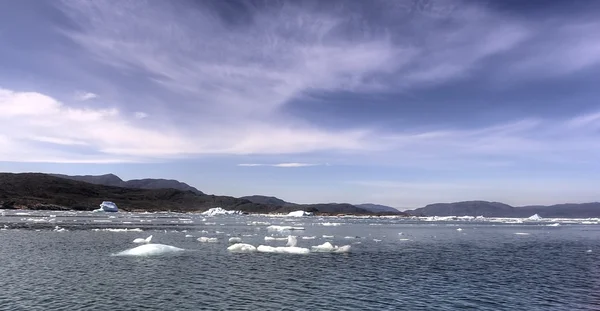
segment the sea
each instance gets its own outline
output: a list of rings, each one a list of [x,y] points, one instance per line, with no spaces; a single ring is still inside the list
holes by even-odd
[[[0,310],[371,310],[600,310],[600,225],[598,219],[493,219],[466,217],[401,218],[397,217],[300,217],[245,215],[208,216],[170,213],[106,213],[0,210]],[[255,247],[262,245],[273,247],[241,253],[227,250],[236,238]],[[297,245],[291,253],[286,245],[290,235],[296,237]],[[328,242],[332,245],[323,252],[315,252],[313,247]],[[151,235],[150,244],[134,244],[134,239],[147,239]]]

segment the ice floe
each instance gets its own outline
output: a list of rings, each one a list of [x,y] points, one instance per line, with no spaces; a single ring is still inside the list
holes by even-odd
[[[68,231],[67,229],[59,227],[60,226],[54,226],[56,227],[52,230],[55,232],[63,232]]]
[[[241,243],[237,243],[228,247],[227,250],[231,252],[243,253],[247,253],[256,252],[257,250],[258,249],[254,246],[249,244]]]
[[[174,253],[184,251],[184,249],[168,245],[160,244],[146,244],[130,249],[114,254],[114,256],[152,256],[165,254],[170,253]]]
[[[199,237],[198,239],[197,237],[197,241],[205,243],[213,243],[218,242],[218,239],[216,238],[203,237]]]
[[[258,253],[259,252],[266,253],[299,254],[307,254],[311,252],[308,248],[294,247],[276,247],[261,245],[260,244],[257,248]]]
[[[343,224],[341,223],[335,223],[327,222],[325,223],[321,223],[322,226],[339,226]]]
[[[272,225],[267,227],[267,230],[276,231],[283,231],[300,230],[304,230],[304,227],[283,226],[276,225]]]
[[[134,243],[138,244],[147,243],[145,244],[150,243],[151,240],[153,236],[151,234],[150,236],[144,239],[142,238],[137,238],[133,240],[133,244]]]
[[[295,247],[297,244],[297,237],[295,236],[290,236],[292,235],[288,236],[288,240],[287,241],[286,246],[291,247]]]
[[[129,228],[105,228],[99,229],[101,228],[94,228],[96,229],[92,229],[92,231],[97,231],[116,232],[142,232],[143,230],[139,228],[127,229]]]
[[[242,239],[238,237],[233,237],[229,238],[228,242],[231,243],[241,243],[242,241]]]
[[[551,223],[553,224],[548,224],[545,226],[552,227],[557,227],[561,225],[560,223]]]
[[[266,241],[286,241],[289,239],[284,237],[279,237],[265,236],[264,239]]]
[[[329,241],[317,246],[312,246],[311,249],[314,252],[319,252],[340,253],[345,253],[350,252],[351,248],[351,246],[349,245],[341,246],[336,246],[332,245]]]
[[[206,211],[201,213],[201,215],[206,216],[211,216],[230,215],[239,215],[244,213],[242,211],[232,210],[226,210],[220,207],[216,207],[214,208],[210,208],[210,209]]]
[[[93,211],[98,212],[118,212],[118,208],[116,204],[110,201],[104,201],[100,204],[100,208]]]
[[[301,239],[306,240],[311,240],[316,239],[316,236],[302,236]]]
[[[312,216],[313,216],[313,213],[304,211],[303,210],[299,210],[297,211],[293,211],[287,214],[287,216],[294,217]]]
[[[538,214],[535,214],[531,216],[526,219],[532,221],[537,221],[542,220],[542,216],[541,218]]]

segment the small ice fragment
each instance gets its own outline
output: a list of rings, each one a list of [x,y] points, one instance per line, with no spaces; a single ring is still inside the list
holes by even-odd
[[[186,234],[185,237],[188,238],[192,238],[193,236],[194,235]]]
[[[228,247],[227,250],[231,252],[243,253],[247,253],[254,252],[258,249],[252,245],[243,243],[237,243]]]
[[[530,235],[530,233],[519,232],[517,232],[513,234],[517,235]]]
[[[267,230],[279,231],[298,230],[304,230],[304,227],[300,227],[284,226],[272,225],[267,227]]]
[[[151,240],[153,236],[151,235],[145,239],[141,238],[137,238],[133,240],[133,243],[139,244],[146,243],[144,244],[150,243]]]
[[[545,226],[552,227],[556,227],[560,226],[560,223],[554,223],[552,224],[548,224]]]
[[[324,235],[321,237],[326,238],[334,238],[334,236],[332,235]]]
[[[184,251],[184,249],[178,248],[173,246],[160,244],[147,244],[139,246],[134,248],[123,251],[112,255],[115,256],[151,256]]]
[[[288,236],[288,238],[286,246],[291,247],[295,247],[297,244],[297,240],[296,236],[290,236],[292,235]]]
[[[302,236],[301,239],[306,240],[311,240],[316,239],[316,236]]]
[[[242,239],[238,237],[232,237],[228,239],[229,243],[241,243],[242,241]]]
[[[380,242],[383,240],[377,239],[373,239],[374,242]]]
[[[460,228],[455,229],[458,231],[462,231],[464,229]]]
[[[197,237],[197,241],[205,243],[213,243],[218,242],[218,239],[216,238],[203,237],[199,237],[198,239]]]
[[[317,246],[312,246],[311,249],[314,252],[319,252],[340,253],[346,253],[350,251],[351,247],[350,245],[341,246],[341,247],[336,246],[332,245],[329,241]]]
[[[264,240],[267,241],[286,241],[289,239],[287,238],[281,237],[277,237],[265,236]]]
[[[592,250],[590,249],[585,252],[587,253],[592,253]]]
[[[311,252],[308,248],[292,247],[276,247],[261,245],[259,245],[257,249],[258,252],[269,253],[274,253],[301,254],[307,254]]]

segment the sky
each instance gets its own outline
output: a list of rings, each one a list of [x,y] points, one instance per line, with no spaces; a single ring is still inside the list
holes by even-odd
[[[600,1],[440,0],[223,1],[29,0],[0,2],[0,171],[81,174],[115,173],[123,179],[146,178],[179,179],[207,193],[236,196],[259,194],[276,196],[295,203],[339,202],[384,204],[402,209],[420,207],[430,203],[475,200],[499,201],[514,205],[600,201],[600,19]]]

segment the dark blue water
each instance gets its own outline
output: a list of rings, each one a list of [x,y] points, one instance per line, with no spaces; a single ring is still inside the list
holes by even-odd
[[[486,222],[423,222],[399,219],[331,219],[309,218],[292,219],[245,216],[204,218],[199,216],[160,214],[147,215],[121,214],[115,217],[75,214],[60,214],[51,218],[33,214],[0,218],[0,223],[9,229],[0,231],[0,274],[3,286],[0,292],[0,310],[469,310],[598,310],[600,306],[600,225],[566,224],[549,228],[546,223],[507,224]],[[285,241],[265,242],[264,236],[287,236],[290,232],[267,231],[267,224],[252,224],[256,221],[305,227],[303,231],[292,231],[297,236],[317,236],[314,240],[298,239],[300,248],[330,242],[337,245],[352,244],[352,252],[345,254],[312,253],[305,255],[261,253],[235,254],[227,251],[229,236],[240,236],[246,243],[284,246]],[[153,242],[184,248],[184,252],[148,257],[122,257],[110,255],[136,246],[131,240],[153,234]],[[92,231],[93,228],[125,228],[141,228],[143,232]],[[217,237],[218,243],[200,243],[195,239],[200,236]],[[62,232],[53,231],[55,224],[68,229]],[[341,224],[336,226],[322,225],[328,222]]]

